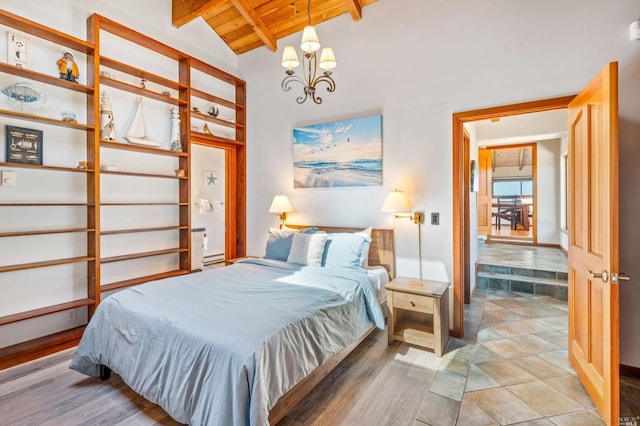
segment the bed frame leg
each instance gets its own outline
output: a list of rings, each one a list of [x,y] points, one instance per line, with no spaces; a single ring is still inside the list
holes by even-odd
[[[100,365],[100,379],[104,381],[109,379],[111,374],[111,370],[109,367],[102,365]]]

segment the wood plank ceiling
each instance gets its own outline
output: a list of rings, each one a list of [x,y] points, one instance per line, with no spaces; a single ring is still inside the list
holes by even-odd
[[[172,25],[179,27],[198,17],[202,17],[236,54],[241,54],[265,45],[272,51],[277,51],[277,40],[302,30],[308,23],[308,0],[172,0]],[[362,8],[377,0],[313,0],[311,4],[311,24],[315,25],[349,12],[354,21],[362,20]]]

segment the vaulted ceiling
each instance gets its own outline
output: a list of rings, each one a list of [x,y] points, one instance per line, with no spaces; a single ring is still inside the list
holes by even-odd
[[[308,23],[308,0],[172,0],[172,25],[179,27],[198,17],[202,17],[208,24],[236,54],[241,54],[265,45],[272,51],[277,51],[277,40],[302,30]],[[362,8],[377,0],[313,0],[311,4],[311,24],[315,25],[349,12],[354,21],[362,20]]]

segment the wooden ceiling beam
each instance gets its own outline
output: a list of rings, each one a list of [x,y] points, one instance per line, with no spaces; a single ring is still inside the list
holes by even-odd
[[[253,28],[258,36],[270,50],[275,52],[277,49],[277,41],[273,34],[264,23],[260,17],[252,7],[248,0],[231,0],[232,3],[238,11]]]
[[[347,8],[350,13],[353,20],[354,21],[360,21],[362,18],[362,7],[359,0],[344,0]]]
[[[524,148],[520,148],[519,153],[519,168],[520,172],[523,168],[524,164]]]
[[[218,2],[215,0],[172,0],[172,25],[178,28],[188,23],[203,14],[208,10],[215,6]]]

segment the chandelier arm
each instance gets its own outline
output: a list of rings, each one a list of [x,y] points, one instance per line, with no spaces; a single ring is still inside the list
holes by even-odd
[[[293,74],[289,75],[287,75],[283,80],[281,84],[281,87],[283,91],[289,91],[291,88],[291,83],[295,82],[300,83],[303,87],[307,85],[307,84],[300,76]]]
[[[325,83],[328,85],[327,90],[329,92],[334,92],[336,87],[335,82],[330,76],[323,73],[323,75],[322,75],[315,80],[314,85],[315,86],[320,83]]]
[[[309,95],[309,94],[306,90],[303,97],[302,95],[297,98],[296,101],[299,104],[303,104],[307,99]],[[315,97],[315,95],[311,95],[314,97]]]

